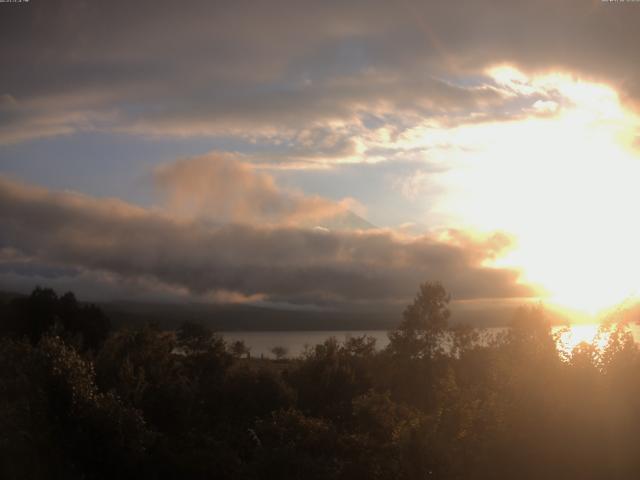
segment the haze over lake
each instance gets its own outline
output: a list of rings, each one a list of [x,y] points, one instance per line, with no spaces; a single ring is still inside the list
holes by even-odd
[[[242,340],[250,350],[252,357],[273,357],[272,348],[278,346],[284,347],[287,351],[287,357],[297,357],[304,353],[306,348],[315,346],[332,337],[343,342],[346,338],[366,335],[376,339],[376,349],[384,349],[389,343],[388,330],[364,330],[352,331],[332,330],[320,331],[239,331],[219,332],[227,342]],[[554,327],[553,331],[561,334],[557,345],[561,351],[568,352],[582,342],[593,343],[599,347],[605,344],[608,336],[597,337],[599,325],[595,324],[578,324],[568,327]],[[636,342],[640,342],[640,325],[632,324],[630,329]],[[502,327],[481,329],[491,335],[495,335],[506,330]]]

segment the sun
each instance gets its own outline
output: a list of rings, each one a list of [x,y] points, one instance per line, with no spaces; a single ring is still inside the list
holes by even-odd
[[[640,288],[640,224],[637,220],[637,210],[640,205],[640,156],[633,146],[638,137],[639,118],[624,107],[612,86],[582,81],[562,72],[530,77],[514,68],[501,66],[487,71],[504,93],[522,102],[530,102],[517,118],[443,129],[437,133],[448,143],[447,159],[453,166],[441,175],[439,180],[447,193],[439,205],[439,211],[453,223],[474,230],[502,230],[515,236],[518,244],[508,255],[496,261],[496,265],[521,269],[523,282],[542,286],[548,301],[593,315],[601,310],[636,295]]]

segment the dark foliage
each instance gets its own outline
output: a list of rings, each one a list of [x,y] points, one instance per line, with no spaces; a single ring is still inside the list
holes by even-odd
[[[373,338],[355,337],[340,343],[333,338],[308,350],[301,358],[273,360],[250,359],[246,345],[229,345],[201,324],[186,323],[175,333],[148,326],[108,333],[108,322],[97,308],[79,304],[71,293],[58,297],[52,290],[36,289],[31,296],[14,301],[2,310],[0,349],[0,478],[7,479],[319,479],[630,479],[640,477],[640,351],[624,325],[603,327],[604,349],[581,343],[571,354],[562,354],[540,307],[517,310],[511,328],[489,338],[477,330],[449,327],[448,295],[440,284],[423,284],[385,351],[377,351]]]
[[[99,348],[108,336],[111,327],[109,320],[96,305],[79,304],[73,293],[69,292],[60,297],[52,290],[37,287],[28,297],[13,299],[9,305],[4,307],[4,316],[1,329],[4,334],[19,338],[26,337],[34,346],[45,334],[55,334],[63,337],[70,343],[82,350],[88,349],[95,350]]]

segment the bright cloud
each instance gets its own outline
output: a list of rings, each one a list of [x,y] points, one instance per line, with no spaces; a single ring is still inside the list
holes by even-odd
[[[209,222],[187,218],[180,219],[160,211],[151,211],[115,200],[102,200],[67,192],[56,192],[0,178],[0,220],[3,226],[0,236],[0,249],[9,249],[33,261],[122,277],[132,282],[156,282],[169,289],[184,289],[196,295],[236,295],[246,298],[258,297],[276,301],[315,303],[322,302],[354,302],[364,300],[406,301],[418,283],[425,278],[437,278],[445,282],[458,299],[529,297],[535,293],[518,282],[519,274],[515,269],[487,267],[483,264],[509,246],[503,234],[472,238],[460,232],[451,232],[445,237],[403,237],[388,231],[333,231],[295,227],[231,224],[213,225]]]
[[[636,58],[640,9],[629,3],[542,0],[506,2],[497,10],[479,2],[308,1],[279,0],[247,6],[195,0],[188,7],[172,0],[113,1],[83,7],[76,2],[31,2],[27,8],[3,8],[0,30],[10,41],[0,43],[0,172],[44,187],[40,193],[4,183],[4,214],[11,222],[3,237],[6,246],[23,248],[30,266],[11,264],[10,276],[29,271],[37,261],[130,278],[141,276],[183,292],[227,292],[228,298],[341,296],[362,299],[367,278],[378,293],[383,282],[413,291],[416,282],[436,278],[474,296],[515,296],[524,281],[544,286],[556,301],[593,310],[633,294],[640,285],[634,248],[640,238],[632,219],[636,190],[640,69]],[[505,231],[514,239],[513,249],[467,257],[468,248],[438,234],[442,231]],[[422,252],[423,240],[407,232],[427,232],[429,241],[458,251],[459,272],[435,254],[418,267],[397,263],[405,250]],[[125,268],[128,253],[116,234],[159,240],[149,252],[137,245],[138,263]],[[289,248],[276,266],[262,259],[255,265],[245,258],[269,249],[276,237]],[[39,197],[35,223],[11,213],[26,197]],[[362,261],[359,249],[385,258],[387,248],[393,261],[370,270],[373,261]],[[500,277],[494,293],[463,282],[484,282],[493,274]],[[188,251],[186,267],[180,269],[169,239]],[[203,244],[234,253],[231,260],[205,255]],[[325,259],[312,248],[325,242],[338,247]],[[99,217],[114,235],[93,235]],[[231,249],[217,242],[233,233],[240,240]],[[55,234],[78,250],[71,253],[55,243]],[[187,243],[185,224],[202,245]],[[222,273],[219,277],[195,267],[200,264]],[[372,229],[371,223],[386,228],[402,224],[398,231]],[[83,197],[59,193],[64,188],[85,193]],[[85,219],[62,229],[65,218]],[[149,172],[153,172],[155,190],[147,189]],[[308,267],[306,258],[326,261]],[[119,252],[105,260],[108,246]],[[307,282],[304,292],[289,286]]]
[[[267,173],[258,171],[251,165],[242,161],[241,156],[216,153],[201,157],[184,159],[158,167],[155,172],[155,181],[165,202],[165,208],[183,218],[204,219],[221,223],[246,223],[268,225],[289,225],[320,224],[328,219],[344,213],[346,209],[345,205],[353,200],[345,199],[345,203],[332,202],[317,196],[309,196],[297,191],[286,190],[279,187],[272,176]]]
[[[448,129],[426,128],[412,132],[413,142],[431,146],[434,138],[453,147],[435,154],[445,158],[450,168],[437,177],[445,194],[439,199],[438,210],[453,224],[472,229],[503,229],[515,234],[519,246],[498,264],[522,267],[529,281],[543,284],[555,301],[595,311],[636,294],[640,288],[640,265],[636,251],[640,241],[640,230],[634,223],[634,208],[640,201],[637,183],[640,173],[640,155],[632,148],[640,123],[637,116],[623,107],[616,92],[608,86],[578,80],[563,74],[529,77],[512,67],[491,71],[497,82],[524,98],[542,96],[532,105],[550,115],[534,115],[507,122],[491,122]]]

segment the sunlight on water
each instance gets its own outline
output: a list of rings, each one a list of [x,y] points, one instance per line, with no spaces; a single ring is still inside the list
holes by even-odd
[[[284,346],[288,353],[287,357],[296,357],[302,354],[306,347],[319,344],[331,337],[335,337],[338,341],[343,341],[350,336],[360,336],[365,335],[375,338],[378,351],[383,349],[389,344],[389,339],[385,330],[364,330],[360,331],[280,331],[268,332],[252,331],[220,332],[229,343],[238,340],[243,340],[251,350],[251,354],[256,357],[263,356],[269,358],[273,356],[271,351],[274,346]],[[609,333],[605,331],[599,333],[600,324],[581,324],[553,327],[553,332],[559,335],[557,346],[559,351],[565,354],[570,354],[574,347],[583,342],[596,345],[600,350],[605,347],[609,338]],[[495,327],[483,329],[491,337],[506,331],[506,327]],[[640,342],[640,326],[632,323],[629,328],[636,342]]]
[[[559,334],[557,346],[560,352],[568,354],[578,345],[583,342],[597,346],[597,350],[603,350],[606,346],[610,336],[610,332],[606,330],[599,331],[601,324],[576,324],[565,327],[554,327],[553,332]],[[634,323],[627,326],[628,329],[636,343],[640,343],[640,325]]]
[[[558,350],[564,353],[571,353],[572,350],[581,343],[587,343],[596,346],[598,350],[602,350],[607,344],[610,334],[608,331],[599,331],[600,324],[577,324],[566,327],[558,327],[554,328],[554,333],[559,333],[558,343],[557,341]]]

